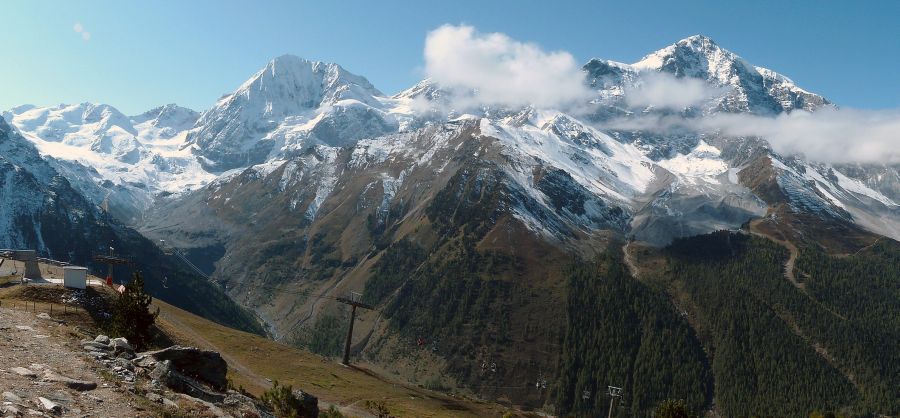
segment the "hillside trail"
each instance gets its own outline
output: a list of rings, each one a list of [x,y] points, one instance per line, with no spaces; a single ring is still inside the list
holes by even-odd
[[[789,256],[784,266],[784,277],[806,296],[811,302],[838,318],[845,321],[848,319],[845,316],[835,311],[818,300],[809,292],[804,283],[798,281],[794,272],[797,258],[799,257],[799,249],[792,242],[775,237],[758,229],[758,224],[764,219],[758,219],[750,222],[750,233],[757,236],[770,240],[785,247],[789,252]]]
[[[628,241],[622,248],[623,254],[624,254],[623,258],[627,268],[632,277],[639,280],[639,270],[634,260],[634,256],[630,253],[629,248],[633,241]]]
[[[822,343],[814,339],[802,329],[796,319],[784,309],[777,309],[773,306],[773,311],[788,327],[792,332],[804,341],[822,358],[830,365],[844,375],[859,392],[861,388],[855,375],[852,371],[841,366],[840,362],[830,353]],[[798,281],[794,272],[796,263],[799,256],[799,250],[792,242],[780,239],[757,229],[758,223],[762,220],[755,220],[750,223],[750,233],[772,241],[786,248],[789,253],[789,258],[785,261],[783,274],[786,279],[812,302],[837,317],[846,320],[846,318],[834,311],[817,300],[809,293],[804,284]],[[624,255],[623,260],[632,276],[639,280],[640,270],[630,249],[631,242],[627,242],[622,248]],[[681,299],[682,304],[690,301],[685,294],[680,298],[673,294],[674,299]],[[688,322],[698,331],[698,325],[692,321],[692,317],[688,315]]]
[[[822,303],[810,294],[803,283],[799,283],[794,272],[796,261],[799,255],[799,250],[792,242],[775,237],[758,229],[758,225],[763,219],[750,221],[749,228],[751,234],[765,238],[783,246],[790,252],[784,267],[784,277],[790,282],[813,303],[842,320],[846,320],[846,318]],[[804,341],[821,357],[836,370],[842,373],[859,392],[861,387],[852,371],[842,367],[840,363],[825,347],[822,343],[814,339],[802,329],[794,317],[785,309],[773,309],[773,311],[789,328],[792,332]]]
[[[123,417],[149,417],[153,415],[141,408],[124,389],[113,383],[107,382],[101,373],[104,369],[77,346],[77,331],[71,327],[48,317],[39,318],[37,313],[23,310],[0,307],[0,388],[5,404],[0,407],[3,416],[18,416],[11,408],[26,416],[56,416],[71,417],[94,416]],[[97,387],[92,390],[80,391],[53,380],[46,373],[51,373],[73,379],[96,383]],[[62,410],[56,414],[48,411],[39,398],[45,398],[61,406]]]
[[[778,238],[759,229],[758,224],[764,219],[758,219],[750,222],[749,230],[751,234],[770,240],[786,248],[789,252],[789,256],[784,267],[784,276],[789,281],[798,289],[807,294],[805,284],[799,282],[794,273],[796,261],[799,255],[799,250],[792,242]]]

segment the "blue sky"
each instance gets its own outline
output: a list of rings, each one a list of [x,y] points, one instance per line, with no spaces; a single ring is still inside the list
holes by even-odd
[[[873,109],[900,108],[900,1],[694,1],[626,2],[588,1],[379,1],[134,1],[14,1],[4,2],[0,22],[4,61],[0,68],[0,110],[24,103],[47,105],[87,101],[108,103],[131,115],[171,101],[202,111],[223,94],[231,91],[272,58],[287,52],[310,59],[335,62],[365,77],[387,94],[412,85],[423,76],[423,47],[427,33],[443,24],[468,24],[483,32],[502,32],[519,41],[533,42],[548,50],[567,50],[581,63],[594,56],[631,63],[650,52],[699,32],[757,65],[768,67],[792,78],[799,86],[823,95],[842,106]]]

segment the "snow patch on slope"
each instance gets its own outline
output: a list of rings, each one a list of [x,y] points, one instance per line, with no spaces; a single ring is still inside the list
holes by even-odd
[[[645,192],[648,186],[655,177],[651,168],[652,162],[643,155],[639,149],[629,144],[623,144],[596,130],[560,112],[539,112],[533,111],[525,123],[518,123],[514,118],[498,121],[482,118],[480,122],[481,135],[499,139],[507,148],[511,157],[524,167],[534,166],[534,160],[565,171],[580,184],[596,194],[621,202],[632,202],[635,197]]]
[[[728,172],[729,168],[728,164],[723,161],[721,157],[721,151],[717,148],[701,140],[697,146],[688,154],[679,154],[671,159],[659,161],[657,164],[688,182],[696,184],[698,182],[719,183],[718,177],[723,173]]]

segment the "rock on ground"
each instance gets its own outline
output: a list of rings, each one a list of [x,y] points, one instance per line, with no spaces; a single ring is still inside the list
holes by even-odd
[[[0,390],[2,397],[0,416],[26,416],[30,414],[69,417],[81,417],[86,415],[102,417],[149,417],[154,415],[137,408],[134,398],[118,385],[106,382],[101,374],[102,367],[69,335],[76,330],[64,324],[39,318],[35,313],[0,307]],[[60,409],[42,401],[41,397]],[[47,338],[37,338],[40,334]],[[18,372],[28,371],[23,375]]]
[[[146,362],[149,357],[157,362],[170,361],[175,369],[184,375],[189,376],[210,385],[213,389],[224,390],[227,386],[227,364],[218,352],[191,347],[173,346],[161,350],[139,353],[135,363]]]

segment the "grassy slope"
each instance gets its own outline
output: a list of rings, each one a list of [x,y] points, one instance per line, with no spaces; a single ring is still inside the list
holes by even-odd
[[[256,335],[225,327],[160,301],[154,301],[161,311],[160,327],[178,343],[208,347],[221,353],[229,364],[229,377],[236,386],[242,386],[252,393],[259,395],[269,384],[268,379],[274,379],[318,396],[321,402],[335,404],[350,415],[366,415],[365,404],[367,400],[384,402],[394,416],[401,417],[480,417],[501,416],[507,409],[499,405],[466,399],[460,399],[385,379],[363,368],[349,368],[309,352],[280,344]]]

